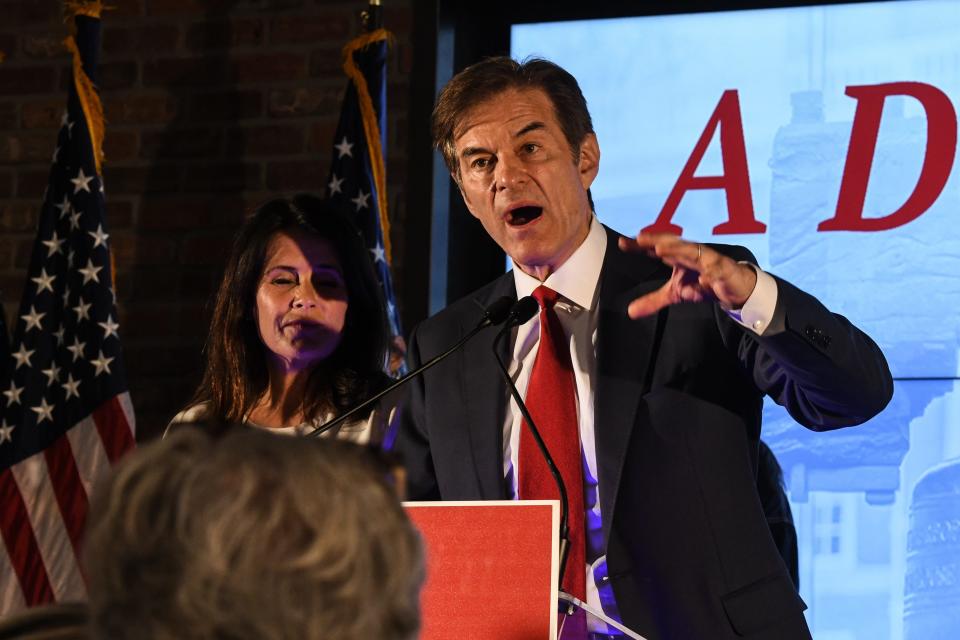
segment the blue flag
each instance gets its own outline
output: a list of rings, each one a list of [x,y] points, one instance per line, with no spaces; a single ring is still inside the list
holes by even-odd
[[[385,173],[386,141],[386,53],[390,34],[381,28],[354,39],[344,47],[345,61],[344,67],[349,80],[333,145],[331,169],[326,190],[331,200],[352,216],[361,231],[374,262],[386,302],[391,331],[394,337],[402,335],[391,279],[388,204]]]

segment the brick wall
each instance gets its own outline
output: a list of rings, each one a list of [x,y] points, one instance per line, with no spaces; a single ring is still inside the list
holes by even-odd
[[[322,0],[110,0],[115,10],[105,13],[99,83],[107,121],[104,174],[109,230],[117,268],[117,296],[129,383],[141,439],[153,437],[190,395],[199,377],[200,352],[208,325],[210,299],[221,274],[228,245],[241,218],[256,204],[277,191],[322,190],[345,81],[340,66],[340,47],[361,30],[359,14],[367,2]],[[69,59],[60,45],[67,32],[57,0],[0,0],[0,50],[7,55],[0,67],[0,296],[11,329],[25,280],[39,208],[69,82]],[[383,22],[398,38],[389,58],[388,193],[395,233],[404,227],[406,118],[412,57],[410,42],[412,0],[388,0]],[[405,246],[394,233],[395,281],[401,285]]]

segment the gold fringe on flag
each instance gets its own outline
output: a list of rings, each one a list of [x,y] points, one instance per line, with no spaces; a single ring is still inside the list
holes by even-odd
[[[74,83],[90,135],[97,175],[102,179],[103,145],[105,130],[105,122],[101,100],[92,81],[83,70],[81,57],[74,36],[70,36],[63,42],[72,56]],[[66,0],[64,4],[68,19],[79,15],[100,20],[102,11],[114,8],[107,6],[100,0]],[[115,254],[110,252],[111,285],[116,292],[116,273]]]
[[[100,19],[102,10],[108,10],[112,8],[104,5],[101,0],[67,0],[64,4],[68,19],[75,16],[82,15],[93,18]]]
[[[393,41],[393,35],[388,31],[381,28],[357,37],[346,44],[343,49],[344,62],[343,70],[356,87],[363,126],[369,149],[374,183],[374,187],[376,191],[386,259],[389,266],[391,262],[391,245],[386,188],[385,163],[382,150],[380,132],[376,114],[364,76],[354,62],[353,53],[372,43],[385,40],[389,43]]]
[[[80,104],[84,114],[90,134],[97,175],[102,176],[103,146],[105,126],[102,104],[92,81],[83,70],[81,57],[74,38],[70,36],[63,42],[73,58],[73,72],[74,82]]]

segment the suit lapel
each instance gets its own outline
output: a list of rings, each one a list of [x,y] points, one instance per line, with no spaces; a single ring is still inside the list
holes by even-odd
[[[659,336],[668,313],[665,309],[657,315],[632,321],[625,311],[632,300],[661,286],[670,272],[663,265],[642,255],[622,253],[617,246],[617,234],[608,229],[608,242],[600,284],[595,411],[595,436],[604,541],[608,540],[610,527],[628,446],[641,396],[648,390],[659,345]]]
[[[667,315],[666,310],[655,316],[633,321],[625,313],[630,301],[661,286],[670,272],[663,265],[642,255],[622,253],[617,246],[617,234],[607,228],[607,245],[600,285],[595,408],[595,433],[604,539],[608,539],[611,520],[638,404],[650,381],[661,331]],[[498,330],[495,326],[478,334],[460,353],[465,417],[475,475],[483,499],[501,499],[505,497],[503,478],[503,421],[506,399],[505,387],[493,357],[492,344]],[[476,298],[478,312],[472,316],[464,315],[461,320],[461,336],[472,329],[480,315],[480,310],[502,295],[516,296],[513,275],[508,272],[496,282],[495,286]],[[503,340],[499,349],[501,358],[509,362],[509,340]]]
[[[506,397],[505,384],[496,364],[492,350],[493,342],[500,326],[487,328],[478,334],[460,353],[461,363],[459,370],[465,372],[461,381],[467,427],[473,456],[474,470],[483,499],[504,499],[503,464],[503,425]],[[484,308],[501,296],[516,296],[512,274],[507,273],[484,296],[476,299],[480,306],[475,318],[464,318],[462,329],[463,334],[472,329],[481,315],[479,309]],[[510,339],[502,340],[498,351],[506,363]]]

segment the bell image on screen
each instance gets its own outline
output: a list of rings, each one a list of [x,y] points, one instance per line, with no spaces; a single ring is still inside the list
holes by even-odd
[[[801,287],[853,321],[881,345],[895,379],[894,399],[885,411],[861,427],[816,435],[795,424],[784,410],[769,402],[764,410],[763,438],[779,459],[797,533],[800,591],[811,631],[818,640],[921,640],[960,637],[960,223],[960,170],[957,166],[957,110],[960,105],[960,3],[953,0],[907,0],[513,24],[510,53],[516,60],[535,55],[556,62],[576,76],[589,105],[602,153],[602,169],[592,189],[599,220],[629,236],[643,229],[671,232],[699,240],[748,246],[762,267]]]

